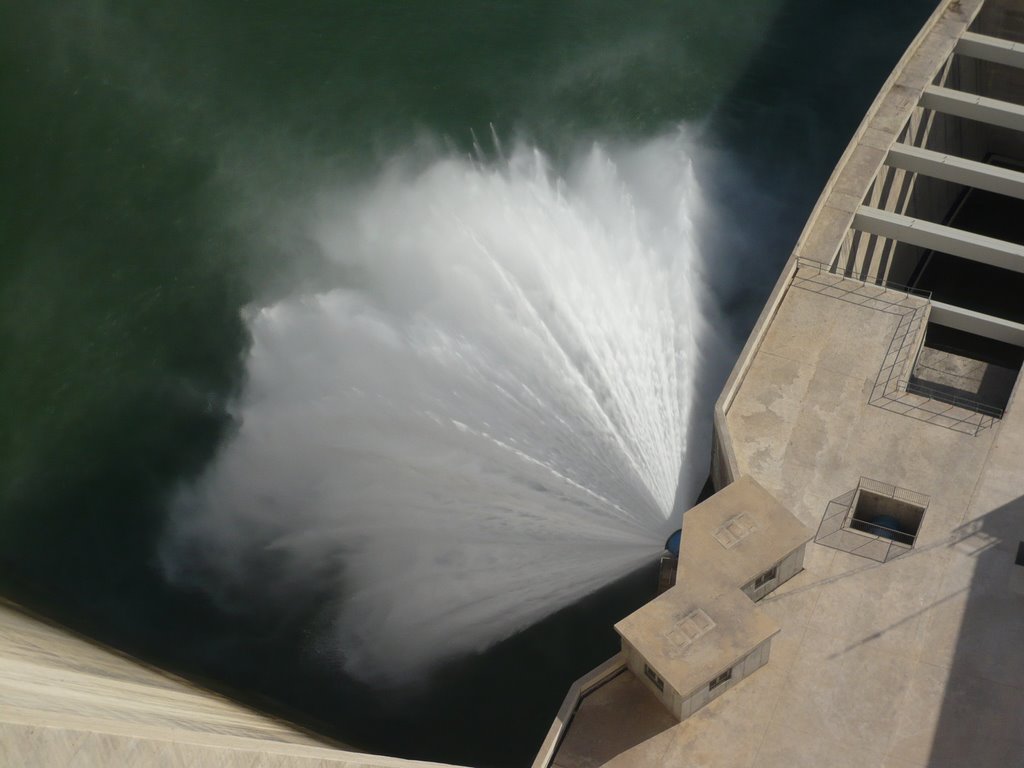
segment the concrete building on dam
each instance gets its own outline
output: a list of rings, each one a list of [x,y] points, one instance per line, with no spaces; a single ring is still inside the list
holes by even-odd
[[[574,684],[539,751],[533,768],[611,766],[712,766],[724,768],[1024,766],[1024,406],[1019,383],[1024,351],[1024,42],[1024,5],[1018,0],[943,0],[891,74],[834,170],[715,406],[712,476],[717,493],[685,515],[675,586],[617,625],[624,651]],[[37,621],[8,604],[0,604],[0,765],[38,766],[199,765],[408,765],[407,761],[356,755]]]
[[[780,628],[752,603],[788,580],[802,569],[805,547],[813,533],[780,505],[754,481],[745,476],[689,511],[684,517],[676,585],[623,620],[615,627],[621,638],[624,658],[630,671],[681,721],[768,662],[772,639]]]

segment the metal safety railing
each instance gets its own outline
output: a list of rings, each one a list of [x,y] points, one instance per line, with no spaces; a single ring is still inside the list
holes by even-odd
[[[863,491],[921,508],[922,519],[930,500],[928,496],[873,479],[861,477],[856,488],[829,502],[815,537],[816,542],[828,547],[884,563],[896,558],[912,549],[917,537],[917,531],[910,532],[894,528],[874,520],[857,516],[857,503]]]
[[[927,507],[930,501],[930,497],[924,494],[906,489],[887,483],[862,476],[859,480],[857,491],[867,491],[876,495],[897,500],[923,508]]]
[[[796,287],[865,307],[899,315],[901,319],[891,340],[873,388],[869,404],[922,421],[976,436],[1003,416],[1003,409],[956,390],[928,383],[914,376],[918,341],[927,313],[927,303],[931,298],[932,293],[899,283],[862,279],[834,265],[798,258],[792,284]]]
[[[793,280],[794,287],[826,295],[866,307],[899,314],[912,310],[920,304],[916,302],[909,303],[908,299],[917,299],[930,300],[931,292],[892,282],[876,282],[857,277],[828,264],[807,259],[797,258],[798,268]]]

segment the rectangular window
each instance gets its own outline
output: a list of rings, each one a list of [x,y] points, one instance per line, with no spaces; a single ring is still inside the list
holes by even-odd
[[[645,675],[649,678],[659,691],[664,691],[664,682],[650,666],[645,663],[644,670]]]
[[[731,679],[732,677],[732,668],[730,668],[709,682],[709,692],[714,690]]]
[[[777,577],[777,567],[774,567],[757,577],[754,583],[754,589],[758,589],[773,580]]]

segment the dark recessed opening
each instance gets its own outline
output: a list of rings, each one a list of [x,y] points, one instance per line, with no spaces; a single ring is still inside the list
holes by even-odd
[[[997,417],[1001,415],[1007,405],[1024,360],[1024,348],[936,324],[929,323],[924,344],[916,360],[907,388],[910,392]]]
[[[925,251],[908,283],[919,290],[930,291],[934,300],[1016,322],[1024,322],[1024,302],[1019,301],[1024,292],[1024,274],[937,251]],[[951,209],[940,222],[961,230],[1017,244],[1024,244],[1024,200],[975,188],[962,188]],[[1020,171],[1024,169],[1018,161],[989,154],[984,160],[991,165]]]
[[[900,543],[913,546],[923,517],[925,507],[862,489],[857,494],[849,527],[873,535]]]
[[[709,691],[712,691],[732,678],[732,669],[730,668],[709,682]]]

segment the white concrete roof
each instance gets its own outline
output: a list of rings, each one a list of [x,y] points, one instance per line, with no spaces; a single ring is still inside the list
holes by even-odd
[[[770,568],[813,537],[814,531],[795,517],[750,476],[744,476],[684,514],[679,560],[692,570],[708,574],[713,573],[724,583],[739,588]]]
[[[780,630],[778,625],[762,612],[736,587],[702,570],[680,568],[675,586],[615,625],[616,631],[638,651],[655,671],[674,689],[684,697],[709,681]]]

